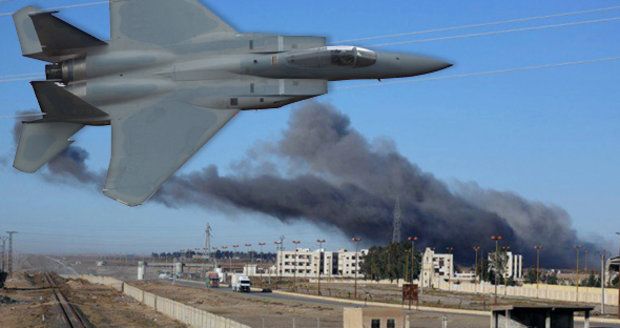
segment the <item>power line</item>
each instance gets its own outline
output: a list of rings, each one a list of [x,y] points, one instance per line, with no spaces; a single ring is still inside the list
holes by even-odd
[[[607,18],[564,23],[543,25],[539,26],[516,28],[501,30],[485,32],[463,34],[450,36],[431,38],[412,40],[401,41],[378,44],[371,45],[368,47],[376,47],[374,48],[398,45],[429,42],[450,40],[495,35],[510,33],[529,31],[539,30],[572,26],[600,23],[617,21],[620,20],[620,15],[615,17]]]
[[[405,80],[367,84],[363,84],[334,88],[337,90],[347,90],[361,88],[373,87],[386,85],[403,84],[421,82],[444,80],[473,77],[495,75],[543,69],[556,68],[560,67],[599,63],[606,62],[616,61],[620,60],[620,56],[614,57],[607,57],[588,60],[574,61],[548,64],[536,65],[502,69],[467,73],[448,75],[443,76]]]
[[[99,5],[106,4],[110,3],[107,1],[93,1],[95,2],[90,2],[82,3],[67,5],[60,6],[47,8],[42,9],[42,11],[52,11],[56,10],[67,9],[85,7]],[[12,16],[15,12],[3,12],[5,13],[0,13],[0,17],[8,16]]]
[[[554,14],[538,16],[533,16],[488,22],[460,25],[438,28],[390,34],[379,35],[368,37],[349,39],[334,41],[336,43],[364,41],[388,38],[394,38],[406,36],[418,35],[439,32],[451,31],[455,30],[473,28],[505,24],[512,23],[525,22],[529,21],[553,18],[570,16],[614,10],[620,9],[620,6],[610,6],[612,7],[607,7],[578,11],[566,12]]]

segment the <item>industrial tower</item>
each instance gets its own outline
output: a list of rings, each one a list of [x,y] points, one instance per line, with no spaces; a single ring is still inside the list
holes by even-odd
[[[400,197],[398,196],[397,195],[396,199],[393,216],[393,228],[392,243],[397,243],[401,242],[402,238],[401,232],[402,220],[402,214],[400,206]]]
[[[211,257],[211,242],[212,230],[209,223],[207,223],[205,231],[205,243],[204,247],[205,253],[205,260],[207,260],[208,261]]]
[[[12,275],[13,269],[13,234],[18,233],[15,231],[7,231],[9,244],[8,253],[8,259],[7,272],[9,277],[13,276]]]

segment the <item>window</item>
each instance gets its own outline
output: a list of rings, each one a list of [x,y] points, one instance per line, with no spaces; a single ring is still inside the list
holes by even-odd
[[[371,322],[371,328],[380,328],[380,319],[372,319]]]
[[[396,328],[396,326],[395,319],[391,318],[387,320],[387,328]]]

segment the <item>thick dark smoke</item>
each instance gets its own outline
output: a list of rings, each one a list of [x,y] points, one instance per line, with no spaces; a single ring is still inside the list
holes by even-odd
[[[488,251],[492,249],[491,235],[501,234],[514,251],[524,254],[526,262],[531,262],[534,244],[545,244],[543,258],[548,266],[571,266],[572,249],[579,241],[571,225],[569,215],[560,208],[526,200],[514,194],[483,189],[474,184],[457,183],[452,190],[443,182],[418,167],[398,152],[390,141],[383,141],[372,143],[352,127],[347,116],[326,104],[308,103],[292,112],[287,128],[278,141],[262,145],[237,166],[239,174],[223,176],[213,166],[187,174],[178,175],[166,184],[153,200],[173,208],[191,205],[211,208],[222,204],[244,210],[263,213],[287,222],[298,220],[309,221],[321,226],[335,227],[347,236],[360,236],[369,244],[384,244],[390,241],[392,233],[393,210],[396,197],[400,198],[403,221],[403,236],[418,235],[422,245],[436,247],[439,252],[451,245],[460,259],[473,259],[472,245],[480,245]],[[64,154],[60,171],[50,162],[49,173],[62,178],[69,176],[82,183],[94,183],[100,179],[84,164],[87,154],[84,150],[78,154]]]

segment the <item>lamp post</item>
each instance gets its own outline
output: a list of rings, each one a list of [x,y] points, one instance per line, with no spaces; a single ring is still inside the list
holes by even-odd
[[[317,294],[321,296],[321,275],[322,271],[321,269],[321,265],[323,258],[323,249],[322,245],[327,241],[324,239],[317,239],[316,242],[318,243],[319,247],[319,260],[317,264]]]
[[[475,254],[475,268],[474,266],[475,280],[475,281],[477,285],[479,280],[478,263],[478,255],[480,250],[480,246],[479,245],[475,245],[471,248],[474,250]]]
[[[508,278],[510,278],[512,275],[514,278],[515,272],[514,273],[515,268],[511,265],[510,264],[511,271],[508,276],[508,277],[506,277],[506,273],[505,271],[503,276],[504,282],[504,292],[506,296],[507,294],[507,287]],[[503,246],[502,249],[503,253],[506,254],[507,260],[508,262],[507,252],[511,251],[510,250],[510,246]],[[508,265],[508,263],[505,264]]]
[[[454,269],[454,257],[452,257],[451,264],[451,265],[449,269],[448,279],[449,285],[449,291],[451,291],[451,278],[453,274]],[[453,247],[446,247],[446,250],[448,254],[452,254],[452,253],[454,249]]]
[[[576,254],[576,302],[579,302],[579,287],[580,283],[579,274],[579,263],[580,251],[582,246],[578,245],[575,246]]]
[[[495,243],[496,248],[494,256],[494,260],[495,264],[494,266],[495,276],[495,281],[494,300],[494,304],[497,305],[498,281],[498,267],[499,257],[498,259],[499,253],[499,243],[502,239],[502,235],[495,235],[491,236],[491,238]]]
[[[353,237],[351,242],[354,242],[355,246],[355,262],[354,281],[354,299],[357,299],[357,273],[359,268],[358,263],[359,256],[358,255],[358,244],[360,240],[361,242],[361,238],[357,237]]]
[[[283,239],[282,239],[278,241],[273,241],[276,246],[276,267],[278,279],[277,281],[281,281],[282,277],[283,267],[282,258],[283,256],[282,251]],[[279,283],[276,283],[276,288],[278,284]]]
[[[601,291],[601,315],[605,314],[605,265],[606,251],[602,251],[600,254],[601,262],[601,271],[600,275]]]
[[[253,264],[253,255],[251,251],[251,248],[252,244],[250,243],[246,243],[245,245],[246,249],[247,247],[248,255],[250,255],[250,264]]]
[[[620,280],[619,278],[618,284],[618,289],[619,293],[618,296],[618,318],[620,318]],[[620,232],[616,232],[616,235],[620,236]],[[619,247],[619,258],[620,256],[620,245]],[[620,278],[620,269],[619,271],[619,276]]]
[[[419,240],[417,236],[411,236],[407,238],[411,243],[411,267],[410,282],[412,285],[414,280],[415,260],[415,241]]]
[[[263,247],[267,244],[264,242],[259,242],[258,244],[260,252],[259,259],[261,263],[264,267],[263,259],[264,255],[263,251]],[[263,277],[264,269],[263,267],[263,271],[260,272],[260,276],[261,284],[263,284]],[[257,265],[257,270],[258,268],[258,263]],[[257,262],[259,262],[258,259]]]
[[[231,254],[231,260],[234,255],[234,252],[235,254],[237,248],[239,248],[239,245],[232,245],[233,249],[232,253]],[[231,261],[231,272],[232,270],[232,259]]]
[[[537,294],[537,298],[539,297],[539,293],[540,273],[540,252],[543,248],[543,246],[541,245],[535,245],[534,247],[536,251],[536,284]]]
[[[296,280],[297,266],[298,258],[299,260],[298,253],[298,245],[302,242],[298,240],[293,240],[292,243],[295,244],[295,249],[294,268],[293,286],[293,290],[296,290]]]

